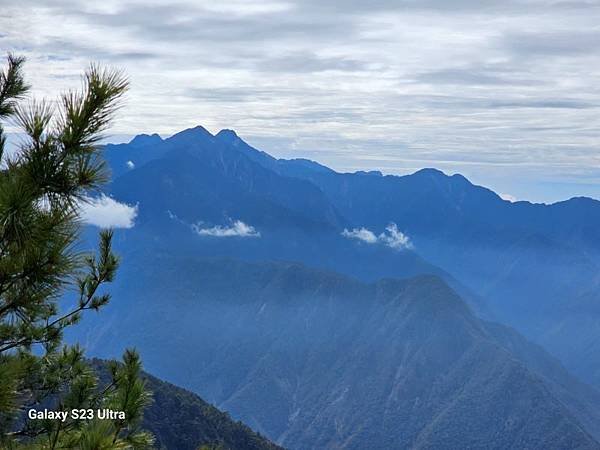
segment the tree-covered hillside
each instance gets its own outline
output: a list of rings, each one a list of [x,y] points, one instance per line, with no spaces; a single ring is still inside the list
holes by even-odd
[[[196,450],[203,446],[224,450],[281,450],[282,448],[270,442],[240,422],[234,420],[226,413],[207,403],[195,394],[191,392],[159,379],[144,372],[141,377],[146,381],[146,386],[153,399],[152,403],[146,408],[142,423],[144,428],[152,433],[155,439],[155,445],[156,449],[177,450]],[[101,378],[107,378],[106,364],[103,360],[92,360],[93,367],[101,374]]]
[[[591,433],[598,435],[598,394],[565,373],[558,363],[541,350],[476,318],[462,300],[438,278],[429,276],[402,281],[388,279],[368,285],[341,275],[287,263],[254,264],[235,261],[144,254],[129,258],[129,267],[139,275],[125,287],[130,293],[127,304],[105,317],[102,327],[90,328],[86,338],[96,354],[110,353],[125,336],[139,348],[151,372],[197,393],[276,442],[293,449],[336,448],[358,449],[421,448],[599,448]],[[153,268],[142,268],[152,256]],[[584,422],[580,413],[593,420]]]

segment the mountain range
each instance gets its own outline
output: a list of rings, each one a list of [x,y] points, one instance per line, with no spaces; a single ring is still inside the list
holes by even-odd
[[[137,280],[114,295],[125,300],[125,292],[131,293],[114,314],[103,314],[87,345],[92,353],[107,356],[119,351],[124,341],[136,346],[144,356],[145,364],[156,375],[198,393],[202,397],[288,449],[329,448],[460,448],[598,448],[593,436],[600,437],[600,394],[574,378],[544,351],[503,326],[477,319],[464,302],[438,277],[424,276],[402,280],[384,279],[370,285],[341,275],[290,263],[252,263],[230,260],[196,258],[178,259],[165,254],[147,254],[139,259],[154,258],[153,271],[132,267]]]
[[[105,146],[105,154],[115,177],[107,192],[117,201],[138,205],[135,227],[117,232],[116,247],[124,261],[114,289],[115,300],[99,318],[86,319],[72,339],[82,340],[96,357],[118,356],[125,343],[137,345],[150,372],[193,391],[276,442],[292,449],[336,448],[597,448],[600,435],[600,341],[599,324],[600,202],[582,197],[550,205],[510,202],[462,177],[428,168],[403,177],[371,172],[339,173],[310,160],[279,160],[250,146],[229,129],[213,135],[200,126],[163,139],[157,135],[140,135],[127,144]]]

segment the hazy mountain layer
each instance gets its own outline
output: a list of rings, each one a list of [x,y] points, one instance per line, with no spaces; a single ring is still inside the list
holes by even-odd
[[[139,270],[150,254],[129,261],[130,270],[138,273],[136,279],[114,293],[123,303],[111,305],[102,318],[102,327],[89,327],[87,344],[95,355],[118,352],[124,340],[139,349],[149,370],[168,380],[187,387],[280,444],[293,449],[334,448],[599,448],[590,433],[599,434],[598,394],[569,375],[548,354],[501,326],[488,324],[476,318],[460,298],[436,277],[422,277],[405,281],[385,280],[369,285],[339,275],[290,264],[251,264],[232,261],[183,259],[154,255],[153,269]]]
[[[193,390],[279,443],[296,448],[596,448],[600,433],[600,398],[597,391],[578,381],[542,349],[506,327],[482,320],[473,314],[511,324],[561,358],[575,374],[600,385],[598,282],[600,203],[589,199],[575,199],[550,206],[506,202],[489,190],[473,185],[459,174],[451,177],[430,168],[405,177],[383,176],[379,172],[340,174],[309,160],[278,160],[249,146],[228,129],[214,136],[199,126],[162,141],[158,136],[140,136],[128,145],[108,146],[107,155],[118,176],[110,188],[116,199],[138,205],[139,215],[134,229],[119,232],[116,245],[125,260],[110,311],[84,335],[88,346],[99,356],[118,356],[125,342],[139,346],[147,366],[159,376]],[[298,261],[315,268],[282,262],[256,263],[262,261]],[[381,280],[386,277],[414,278],[404,281]]]
[[[426,274],[440,275],[456,289],[479,314],[511,325],[558,356],[576,374],[600,387],[600,268],[600,202],[580,197],[551,205],[506,202],[490,190],[472,184],[460,175],[449,176],[430,168],[408,176],[382,176],[379,172],[340,174],[309,160],[278,160],[249,146],[229,129],[213,136],[200,126],[180,133],[164,141],[157,136],[139,136],[130,145],[109,146],[107,154],[117,173],[125,173],[114,182],[113,193],[117,198],[141,205],[138,227],[133,234],[162,243],[167,247],[193,248],[206,255],[219,255],[258,260],[292,260],[370,280]],[[238,220],[252,226],[261,234],[261,239],[228,240],[194,236],[190,228],[199,221],[205,227],[223,226]],[[388,247],[380,237],[391,222],[409,237],[412,247],[401,251]],[[134,162],[136,169],[128,170],[125,160]]]

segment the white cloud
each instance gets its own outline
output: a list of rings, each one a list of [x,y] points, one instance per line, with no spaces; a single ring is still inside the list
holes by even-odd
[[[86,199],[86,201],[80,205],[80,212],[83,222],[102,228],[133,228],[138,211],[137,205],[133,206],[121,203],[103,194],[99,197]]]
[[[202,228],[198,225],[193,225],[192,227],[195,232],[202,236],[225,237],[260,237],[260,233],[252,226],[248,225],[238,219],[229,226],[216,226],[208,228]]]
[[[34,96],[55,98],[56,93],[78,86],[78,76],[91,60],[122,68],[134,82],[126,105],[110,133],[129,136],[143,132],[170,134],[198,124],[198,116],[209,130],[233,128],[247,140],[277,157],[311,157],[340,171],[379,170],[389,174],[406,174],[423,167],[436,167],[451,173],[459,172],[485,185],[494,177],[497,189],[531,200],[551,201],[582,194],[600,196],[598,156],[600,150],[597,76],[600,66],[598,0],[518,0],[500,1],[384,0],[370,1],[262,0],[258,1],[164,0],[110,0],[99,3],[81,0],[24,0],[1,2],[0,48],[28,56],[26,72]]]
[[[413,246],[408,236],[401,232],[395,223],[391,223],[386,227],[385,231],[378,235],[363,227],[350,230],[344,229],[341,235],[347,238],[360,240],[368,244],[382,244],[392,248],[400,250],[401,249],[412,248]]]
[[[135,167],[135,165],[133,161],[130,160],[126,162],[126,166],[130,169],[134,169]]]
[[[345,229],[342,233],[343,236],[352,239],[356,239],[372,244],[377,242],[377,237],[374,233],[369,230],[365,228],[356,229],[350,230]]]
[[[398,230],[396,223],[392,223],[387,226],[385,232],[379,235],[379,240],[386,245],[394,249],[411,248],[412,245],[409,239],[405,234]]]

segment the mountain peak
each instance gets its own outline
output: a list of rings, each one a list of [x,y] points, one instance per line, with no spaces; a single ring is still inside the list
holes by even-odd
[[[447,176],[445,173],[440,170],[433,168],[424,168],[415,172],[413,175],[418,176],[426,176],[438,178],[446,178]]]
[[[218,132],[215,136],[217,138],[223,140],[227,142],[232,142],[238,139],[240,139],[236,132],[234,130],[228,129],[222,129],[222,130]]]
[[[368,176],[374,176],[381,177],[383,176],[382,172],[378,170],[374,170],[366,171],[361,170],[359,171],[354,172],[355,175]]]
[[[139,147],[158,143],[163,141],[161,137],[155,133],[151,135],[145,134],[140,134],[135,136],[128,144],[132,146]]]
[[[201,125],[197,125],[197,126],[183,130],[173,135],[166,140],[172,143],[183,144],[191,144],[208,141],[214,142],[214,136],[207,130]]]

